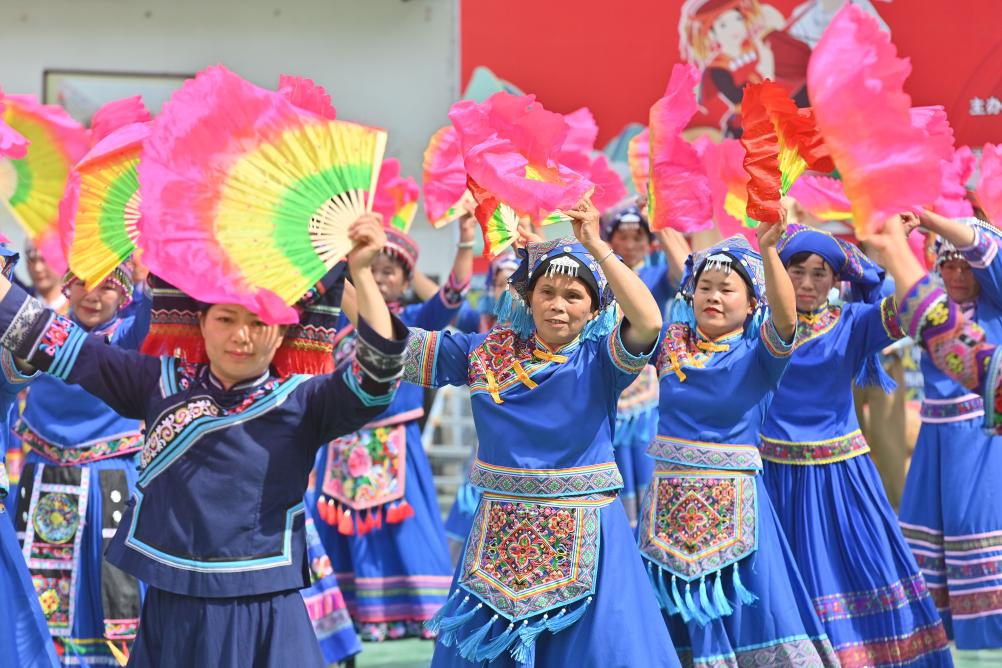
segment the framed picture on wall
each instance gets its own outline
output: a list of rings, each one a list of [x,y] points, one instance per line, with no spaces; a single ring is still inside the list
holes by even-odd
[[[95,111],[107,102],[139,94],[151,112],[156,114],[167,99],[185,80],[195,75],[188,74],[88,71],[84,70],[46,69],[43,73],[43,103],[61,105],[77,120],[87,125]]]

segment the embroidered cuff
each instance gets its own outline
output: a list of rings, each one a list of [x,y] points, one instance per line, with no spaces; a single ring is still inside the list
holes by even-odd
[[[27,384],[39,376],[40,372],[36,371],[30,374],[26,374],[17,367],[13,354],[7,348],[0,350],[0,370],[2,368],[3,378],[9,390],[16,394]]]
[[[424,387],[437,387],[435,374],[439,343],[441,333],[437,331],[429,331],[417,328],[411,328],[403,363],[403,381]]]
[[[443,303],[449,308],[457,308],[462,305],[470,286],[470,279],[468,278],[464,283],[460,283],[453,272],[450,272],[447,282],[441,289],[439,293]]]
[[[608,335],[608,350],[613,363],[621,370],[629,374],[639,374],[648,363],[653,353],[657,348],[659,341],[655,340],[650,351],[637,355],[628,350],[622,340],[623,326],[628,326],[628,322],[625,318],[621,318],[615,329]]]
[[[880,308],[881,310],[881,321],[884,328],[889,337],[895,340],[902,339],[905,335],[898,314],[896,299],[892,296],[888,296],[881,300]]]
[[[761,325],[761,338],[768,352],[773,356],[779,358],[791,355],[795,347],[797,333],[795,329],[790,341],[785,341],[778,332],[771,318],[766,318]]]
[[[57,315],[16,286],[11,286],[8,293],[0,303],[0,327],[6,326],[0,338],[0,346],[10,351],[17,357],[27,361],[36,368],[66,380],[87,337],[87,333],[68,319]]]
[[[989,235],[984,233],[976,227],[973,227],[975,235],[975,240],[970,246],[957,248],[958,251],[973,268],[984,268],[993,261],[998,251],[998,246],[994,239]]]
[[[402,375],[403,359],[409,331],[396,316],[391,316],[393,327],[393,339],[384,339],[373,330],[363,318],[359,317],[357,332],[357,340],[355,352],[355,362],[360,372],[375,383],[390,383],[399,379]]]
[[[903,303],[897,306],[899,324],[904,333],[916,340],[920,341],[920,333],[927,323],[925,321],[932,310],[939,304],[943,303],[945,309],[946,295],[942,288],[938,287],[930,276],[927,275],[921,279],[906,293]]]

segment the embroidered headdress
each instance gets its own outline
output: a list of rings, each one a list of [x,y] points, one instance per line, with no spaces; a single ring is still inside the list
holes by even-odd
[[[751,320],[759,320],[768,304],[766,299],[764,269],[760,254],[753,249],[744,237],[735,235],[703,250],[690,254],[686,261],[678,296],[671,306],[670,321],[689,325],[693,329],[696,325],[692,302],[696,285],[702,272],[709,270],[718,270],[726,274],[736,272],[751,289],[753,297],[756,301],[756,307]],[[746,322],[745,333],[754,331],[754,327],[748,327]]]
[[[960,260],[967,261],[963,254],[951,243],[941,237],[937,237],[933,243],[933,249],[935,257],[935,269],[939,269],[943,263],[953,260]],[[981,233],[989,235],[995,241],[1002,244],[1002,232],[990,224],[976,217],[966,217],[954,219],[958,222],[980,229]]]
[[[333,342],[341,312],[341,299],[344,287],[346,263],[339,262],[295,304],[300,315],[298,323],[289,327],[272,363],[275,373],[280,376],[296,374],[325,374],[334,371]],[[156,356],[166,355],[183,358],[190,363],[204,363],[208,361],[199,325],[199,314],[207,306],[156,276],[151,275],[149,280],[152,305],[150,330],[141,348],[143,353]]]
[[[650,238],[652,235],[648,221],[636,204],[634,198],[630,198],[603,213],[601,220],[601,234],[603,239],[608,241],[618,229],[641,228]]]
[[[103,283],[109,283],[123,294],[124,299],[118,310],[123,309],[132,302],[134,285],[132,277],[134,266],[131,257],[116,267]],[[72,285],[81,280],[69,270],[64,276],[62,280],[62,291],[65,297],[69,297],[69,292]]]
[[[415,241],[407,234],[393,227],[386,227],[385,230],[387,242],[381,252],[399,260],[403,265],[408,278],[412,273],[416,265],[419,250]]]
[[[830,266],[838,279],[851,283],[865,302],[874,303],[881,298],[881,288],[885,275],[885,271],[862,253],[857,247],[826,232],[798,224],[787,225],[786,232],[777,244],[777,250],[784,265],[788,266],[793,256],[803,252],[817,254]]]
[[[546,275],[564,275],[579,278],[588,286],[598,311],[595,317],[586,325],[581,334],[581,339],[598,339],[610,333],[615,326],[617,317],[614,296],[596,259],[572,236],[543,242],[531,243],[525,248],[518,250],[520,264],[510,278],[508,290],[501,297],[495,310],[500,322],[510,321],[512,329],[522,338],[528,338],[536,329],[529,306],[531,289],[539,277]]]

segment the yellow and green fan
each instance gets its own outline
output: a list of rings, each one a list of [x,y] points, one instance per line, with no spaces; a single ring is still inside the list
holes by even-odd
[[[133,123],[113,131],[95,145],[70,173],[65,195],[60,205],[60,229],[70,271],[84,282],[88,290],[95,288],[135,251],[138,228],[140,195],[137,171],[143,141],[149,134],[149,123]]]
[[[347,229],[361,215],[370,211],[386,144],[386,134],[383,130],[349,122],[327,119],[300,109],[275,92],[259,88],[219,65],[202,71],[174,94],[152,125],[138,169],[142,197],[139,222],[141,258],[151,271],[197,299],[211,303],[240,303],[273,324],[298,322],[294,304],[352,248]]]
[[[59,205],[64,193],[71,168],[89,149],[89,132],[60,107],[40,104],[33,95],[6,95],[4,99],[3,121],[30,142],[25,157],[18,159],[0,158],[0,198],[33,242],[42,252],[53,269],[60,273],[66,270],[63,252],[59,242]]]

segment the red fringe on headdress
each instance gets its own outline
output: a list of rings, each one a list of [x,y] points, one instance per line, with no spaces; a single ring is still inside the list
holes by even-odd
[[[282,376],[297,374],[322,375],[331,373],[334,369],[333,346],[329,344],[320,344],[297,341],[291,342],[287,339],[277,350],[272,364],[277,375]]]
[[[140,351],[145,354],[155,356],[171,356],[181,358],[190,363],[194,364],[207,363],[208,359],[205,349],[204,340],[198,328],[182,324],[166,324],[153,322],[150,326],[149,332],[143,342]]]

